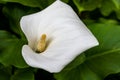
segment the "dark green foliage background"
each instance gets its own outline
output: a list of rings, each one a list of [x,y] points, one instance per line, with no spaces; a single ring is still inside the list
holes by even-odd
[[[44,9],[55,1],[56,0],[0,0],[0,80],[120,80],[120,22],[119,24],[120,18],[120,0],[61,0],[64,2],[70,5],[75,11],[81,19],[83,21],[96,37],[100,43],[100,45],[96,47],[90,49],[80,55],[60,72],[55,74],[52,74],[48,72],[41,69],[32,68],[27,65],[23,59],[21,53],[21,49],[23,45],[27,43],[27,41],[22,31],[21,31],[19,22],[22,16],[40,11]]]

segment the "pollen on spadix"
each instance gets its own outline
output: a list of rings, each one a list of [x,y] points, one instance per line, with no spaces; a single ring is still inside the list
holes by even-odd
[[[36,52],[38,52],[39,53],[44,51],[46,47],[46,34],[42,34],[38,42]]]

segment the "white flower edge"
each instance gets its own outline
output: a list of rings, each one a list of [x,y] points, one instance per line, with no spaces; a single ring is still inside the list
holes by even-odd
[[[20,22],[21,28],[28,40],[28,45],[24,45],[22,49],[22,55],[27,64],[33,67],[40,68],[48,71],[52,73],[60,72],[64,67],[68,64],[77,56],[86,50],[93,47],[98,45],[99,44],[97,40],[93,35],[81,21],[78,17],[74,12],[71,7],[64,3],[58,0],[59,1],[56,1],[51,5],[42,11],[34,14],[29,15],[22,17],[21,21]],[[34,50],[38,40],[39,40],[39,38],[44,32],[47,36],[47,40],[49,43],[49,44],[45,51],[39,54],[36,54]]]

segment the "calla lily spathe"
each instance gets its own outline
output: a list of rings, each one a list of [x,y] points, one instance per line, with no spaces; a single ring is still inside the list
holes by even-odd
[[[24,45],[22,49],[22,55],[27,64],[33,67],[40,68],[48,71],[52,73],[60,72],[65,66],[69,63],[77,56],[86,50],[97,45],[98,45],[98,41],[96,39],[93,35],[81,21],[73,10],[70,6],[58,0],[56,1],[48,7],[40,12],[25,16],[23,16],[20,22],[21,28],[27,38],[28,42],[28,45]],[[39,53],[36,53],[35,50],[39,40],[40,36],[42,36],[42,34],[46,34],[47,38],[46,36],[47,45],[46,48],[43,52]]]

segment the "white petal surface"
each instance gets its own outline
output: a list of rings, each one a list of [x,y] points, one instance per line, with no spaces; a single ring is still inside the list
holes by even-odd
[[[98,45],[98,41],[96,39],[92,34],[81,21],[72,9],[71,7],[64,3],[58,0],[48,7],[42,11],[31,15],[25,16],[22,18],[20,23],[21,25],[21,27],[26,36],[28,40],[28,45],[24,45],[22,50],[22,54],[27,64],[33,67],[41,68],[46,70],[50,72],[59,72],[78,55],[84,51],[88,49],[97,45]],[[46,50],[40,54],[36,54],[32,49],[33,49],[36,47],[38,39],[39,39],[42,34],[46,34],[48,43]]]

